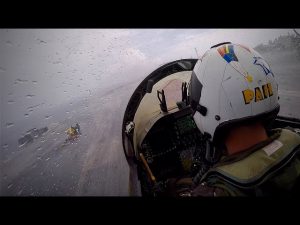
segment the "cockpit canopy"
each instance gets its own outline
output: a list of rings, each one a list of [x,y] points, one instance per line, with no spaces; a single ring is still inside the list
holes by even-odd
[[[154,124],[160,119],[168,115],[179,111],[184,108],[188,108],[188,96],[186,95],[192,71],[198,59],[183,59],[181,60],[174,61],[162,66],[147,76],[141,84],[135,90],[128,104],[124,117],[122,129],[123,147],[127,158],[135,158],[137,153],[137,149],[141,147],[142,142]]]

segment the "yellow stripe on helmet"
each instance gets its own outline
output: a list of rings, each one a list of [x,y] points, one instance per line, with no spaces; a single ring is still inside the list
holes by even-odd
[[[230,45],[225,45],[225,49],[226,53],[229,53],[229,50],[228,46]]]

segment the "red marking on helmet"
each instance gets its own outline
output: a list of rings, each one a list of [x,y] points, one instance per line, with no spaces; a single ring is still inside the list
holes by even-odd
[[[226,52],[225,51],[225,47],[224,46],[217,49],[219,53],[223,58]]]

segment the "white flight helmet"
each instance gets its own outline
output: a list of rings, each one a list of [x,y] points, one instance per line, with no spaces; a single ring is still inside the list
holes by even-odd
[[[241,45],[225,42],[214,46],[204,54],[202,58],[198,60],[192,73],[189,90],[189,96],[191,105],[194,111],[194,120],[199,129],[202,133],[207,135],[208,139],[214,143],[218,141],[220,134],[224,134],[229,127],[239,122],[255,120],[259,119],[267,123],[273,120],[277,115],[279,111],[278,96],[278,86],[273,74],[269,66],[262,56],[253,49]]]

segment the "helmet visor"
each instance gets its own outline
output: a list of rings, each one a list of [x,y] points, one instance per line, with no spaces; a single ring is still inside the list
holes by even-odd
[[[195,111],[197,110],[197,107],[199,103],[201,95],[202,88],[202,84],[201,83],[198,79],[196,75],[193,70],[191,77],[191,79],[189,87],[189,96],[191,108]]]

